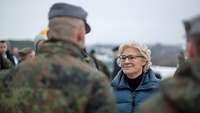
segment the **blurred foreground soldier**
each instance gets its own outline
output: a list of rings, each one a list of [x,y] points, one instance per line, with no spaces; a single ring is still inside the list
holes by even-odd
[[[49,15],[49,27],[48,36],[49,40],[44,43],[39,50],[39,54],[34,61],[27,62],[23,63],[18,67],[10,72],[7,79],[4,81],[8,87],[6,91],[8,91],[1,94],[0,103],[0,112],[3,113],[116,113],[113,97],[110,86],[106,77],[99,72],[95,70],[87,64],[82,61],[82,58],[85,57],[82,48],[85,42],[85,33],[88,33],[90,30],[88,25],[86,22],[86,18],[87,14],[86,11],[79,7],[73,5],[62,3],[56,3],[50,8]],[[10,78],[9,75],[11,75],[12,80],[9,81]]]
[[[200,106],[199,108],[200,102],[200,51],[200,14],[199,16],[192,19],[184,22],[186,32],[187,36],[186,42],[187,54],[188,59],[186,60],[184,64],[180,65],[180,66],[175,73],[175,78],[172,78],[164,81],[161,86],[161,90],[159,94],[158,94],[153,98],[144,103],[139,113],[200,113]]]

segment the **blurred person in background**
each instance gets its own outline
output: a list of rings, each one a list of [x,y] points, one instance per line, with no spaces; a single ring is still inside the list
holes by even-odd
[[[8,42],[6,42],[7,45],[6,56],[11,62],[14,66],[18,64],[17,60],[16,62],[17,58],[16,60],[15,57],[12,51],[12,45]]]
[[[118,56],[118,52],[119,46],[117,46],[112,49],[113,53],[113,58],[114,56],[113,63],[113,68],[112,75],[112,79],[116,76],[119,71],[120,71],[121,67],[120,68],[117,62]]]
[[[138,113],[200,113],[200,106],[199,108],[200,100],[200,69],[200,15],[196,16],[191,19],[184,21],[184,25],[186,33],[186,53],[187,59],[182,61],[179,66],[174,75],[176,77],[170,78],[161,82],[160,92],[142,104],[142,105]]]
[[[19,49],[16,47],[12,47],[11,52],[12,52],[14,61],[16,65],[19,64],[19,58],[20,60],[19,55]]]
[[[19,49],[20,62],[23,62],[27,60],[34,60],[35,58],[35,51],[31,48],[30,48],[26,47],[28,48],[24,48],[20,50]]]
[[[8,59],[7,54],[6,54],[8,46],[6,42],[6,41],[1,40],[0,43],[0,70],[8,69],[12,67],[13,66],[12,62]]]
[[[36,36],[34,41],[35,45],[35,47],[36,55],[38,53],[39,49],[42,45],[47,39],[47,37],[48,27],[45,28]]]
[[[133,41],[131,42],[120,45],[119,50],[118,64],[121,68],[121,69],[112,81],[112,85],[115,95],[118,109],[119,113],[134,113],[138,108],[140,104],[148,98],[159,89],[159,85],[160,79],[158,78],[157,77],[155,72],[150,68],[151,64],[151,52],[147,47],[136,42]]]
[[[7,58],[6,52],[8,48],[8,46],[6,42],[7,41],[2,41],[1,39],[0,44],[0,55],[1,55]]]

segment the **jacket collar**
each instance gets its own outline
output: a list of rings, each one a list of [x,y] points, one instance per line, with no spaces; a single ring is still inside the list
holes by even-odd
[[[144,73],[142,80],[140,84],[136,90],[147,89],[155,87],[157,87],[157,85],[156,86],[153,84],[156,84],[160,81],[155,75],[155,74],[150,68],[148,71]],[[127,81],[125,76],[126,76],[121,69],[116,76],[112,81],[111,85],[116,88],[121,88],[119,89],[123,88],[121,89],[126,88],[130,88]]]
[[[70,55],[74,57],[82,59],[86,57],[87,56],[86,52],[82,49],[76,44],[70,41],[54,40],[49,40],[45,42],[41,47],[38,52],[40,54],[47,55],[47,56],[62,55],[60,56],[64,55],[62,56],[66,55]]]
[[[125,77],[126,75],[125,76],[122,70],[120,70],[116,76],[114,78],[111,83],[111,84],[113,87],[122,88],[129,88],[128,83]]]

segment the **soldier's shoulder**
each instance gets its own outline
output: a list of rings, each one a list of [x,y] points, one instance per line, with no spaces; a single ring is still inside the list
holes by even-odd
[[[70,56],[66,56],[66,57],[62,59],[56,58],[52,60],[50,60],[51,65],[52,64],[57,63],[64,66],[66,69],[67,71],[69,68],[69,72],[77,73],[78,75],[82,75],[82,77],[89,77],[89,78],[91,77],[95,79],[96,78],[101,78],[105,76],[95,68],[90,65],[85,62],[81,61],[83,60],[77,59],[75,58]]]
[[[95,69],[80,60],[77,59],[73,57],[68,56],[64,57],[58,56],[55,55],[55,56],[51,58],[47,58],[42,55],[41,55],[34,60],[35,61],[30,61],[24,62],[19,65],[17,69],[16,68],[12,71],[19,74],[27,75],[31,75],[33,74],[35,75],[40,73],[41,74],[50,74],[48,75],[57,74],[55,73],[63,75],[67,74],[68,75],[71,73],[76,74],[87,75],[91,76],[89,75],[95,74],[99,76],[102,76],[102,74]]]

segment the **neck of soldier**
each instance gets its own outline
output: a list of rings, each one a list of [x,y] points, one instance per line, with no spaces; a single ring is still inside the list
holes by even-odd
[[[85,41],[79,38],[75,37],[74,38],[70,38],[69,40],[76,44],[81,48],[84,49],[85,47]]]

